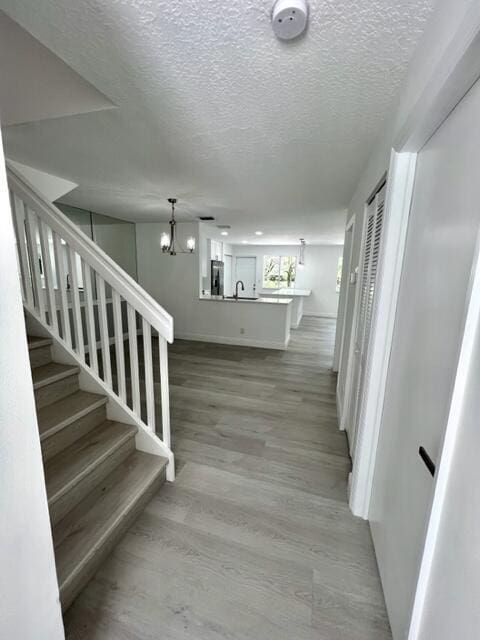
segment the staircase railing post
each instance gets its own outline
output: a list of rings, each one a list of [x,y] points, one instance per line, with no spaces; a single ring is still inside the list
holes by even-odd
[[[171,448],[170,417],[169,388],[168,357],[168,348],[166,339],[159,335],[159,347],[160,369],[161,400],[162,418],[162,440],[169,449]]]

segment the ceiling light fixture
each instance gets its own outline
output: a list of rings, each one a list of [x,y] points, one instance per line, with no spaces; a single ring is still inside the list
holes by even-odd
[[[221,234],[223,236],[228,236],[228,232],[226,231],[222,231]]]
[[[183,249],[177,239],[176,234],[175,205],[178,199],[174,198],[168,198],[168,201],[171,205],[172,212],[171,213],[171,218],[169,222],[170,228],[170,234],[165,232],[161,234],[160,244],[161,246],[162,252],[174,256],[181,253],[193,253],[195,250],[196,241],[193,236],[189,237],[186,242],[187,250]]]
[[[264,235],[263,234],[263,232],[261,231],[255,231],[255,235],[260,236]]]
[[[305,249],[306,243],[305,241],[302,237],[300,240],[300,249],[298,262],[298,266],[302,268],[305,266]]]

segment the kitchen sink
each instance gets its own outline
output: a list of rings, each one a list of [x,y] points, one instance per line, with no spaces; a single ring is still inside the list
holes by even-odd
[[[258,300],[258,297],[244,297],[240,296],[237,298],[234,296],[224,296],[225,299],[242,300],[250,300],[250,301],[254,300]]]

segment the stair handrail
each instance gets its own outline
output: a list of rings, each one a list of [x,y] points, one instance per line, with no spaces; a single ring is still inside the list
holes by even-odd
[[[31,208],[82,257],[103,277],[105,281],[116,289],[126,301],[133,305],[136,309],[167,342],[172,343],[174,338],[173,317],[125,271],[59,209],[53,204],[47,201],[43,195],[7,160],[7,175],[10,187]]]

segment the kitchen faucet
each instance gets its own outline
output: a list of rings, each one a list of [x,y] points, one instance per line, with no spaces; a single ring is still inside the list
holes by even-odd
[[[245,289],[243,281],[240,280],[236,282],[235,289],[235,293],[234,297],[237,301],[239,296],[238,293],[238,289],[239,283],[241,286],[241,290],[244,291]]]

